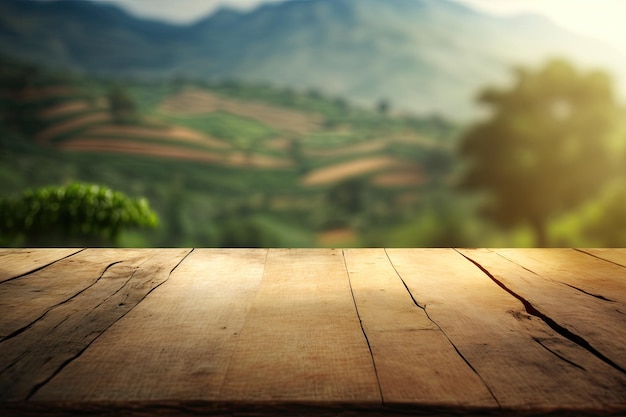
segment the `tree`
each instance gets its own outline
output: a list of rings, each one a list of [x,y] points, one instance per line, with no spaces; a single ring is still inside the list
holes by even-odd
[[[583,235],[586,239],[596,245],[608,247],[626,247],[626,181],[622,180],[607,188],[597,201],[588,205],[580,215]]]
[[[0,198],[0,211],[3,215],[0,219],[0,235],[4,241],[23,243],[30,246],[71,246],[101,245],[115,242],[122,230],[131,227],[143,226],[152,227],[156,226],[158,220],[156,214],[150,210],[148,203],[145,199],[132,199],[121,193],[102,186],[76,183],[65,187],[46,187],[35,190],[28,189],[18,198]]]
[[[487,190],[491,196],[485,213],[502,226],[512,226],[524,223],[529,224],[535,232],[538,246],[547,246],[546,226],[552,217],[590,198],[611,175],[610,155],[606,138],[614,127],[617,110],[611,79],[601,71],[581,72],[564,60],[553,60],[534,72],[520,68],[515,72],[516,78],[514,85],[507,90],[487,89],[480,94],[479,101],[490,108],[491,113],[488,119],[471,127],[461,140],[461,153],[469,163],[461,185],[467,188]]]

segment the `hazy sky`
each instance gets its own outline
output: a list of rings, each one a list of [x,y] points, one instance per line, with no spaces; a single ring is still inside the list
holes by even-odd
[[[559,25],[582,34],[600,39],[614,46],[626,54],[626,0],[454,0],[489,13],[502,15],[531,12],[546,16]],[[113,2],[136,14],[181,23],[193,21],[205,16],[221,6],[228,6],[246,9],[250,9],[262,3],[286,1],[291,0],[95,0]]]

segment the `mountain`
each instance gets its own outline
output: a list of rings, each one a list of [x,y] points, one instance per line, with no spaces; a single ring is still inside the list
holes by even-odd
[[[564,31],[546,19],[531,15],[503,18],[488,16],[447,0],[308,0],[269,4],[246,13],[225,9],[192,25],[178,26],[132,17],[117,7],[82,1],[37,2],[25,0],[4,0],[0,5],[0,52],[55,66],[101,74],[149,77],[173,75],[212,79],[238,79],[263,82],[299,89],[316,89],[331,95],[345,97],[356,103],[370,106],[382,99],[391,103],[392,109],[422,113],[438,112],[459,120],[474,114],[473,97],[482,86],[506,82],[511,67],[518,64],[535,65],[556,54],[585,65],[600,65],[620,74],[626,73],[623,58],[604,44]]]

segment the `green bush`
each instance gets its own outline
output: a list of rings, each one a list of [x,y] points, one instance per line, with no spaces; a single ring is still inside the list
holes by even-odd
[[[157,216],[150,208],[146,199],[132,199],[121,193],[99,185],[76,183],[68,186],[46,187],[34,190],[28,189],[18,198],[0,198],[0,211],[4,214],[0,220],[0,234],[3,243],[14,244],[23,244],[31,246],[98,245],[115,243],[121,231],[127,228],[140,226],[155,227],[158,221]]]

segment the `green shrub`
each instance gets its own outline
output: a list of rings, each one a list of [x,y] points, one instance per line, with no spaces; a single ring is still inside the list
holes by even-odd
[[[121,193],[99,185],[76,183],[68,186],[46,187],[34,190],[28,189],[18,198],[0,198],[0,211],[4,214],[0,220],[0,235],[3,239],[3,243],[24,244],[31,246],[100,245],[115,242],[123,229],[140,226],[155,227],[158,221],[157,216],[150,208],[146,199],[132,199]]]

